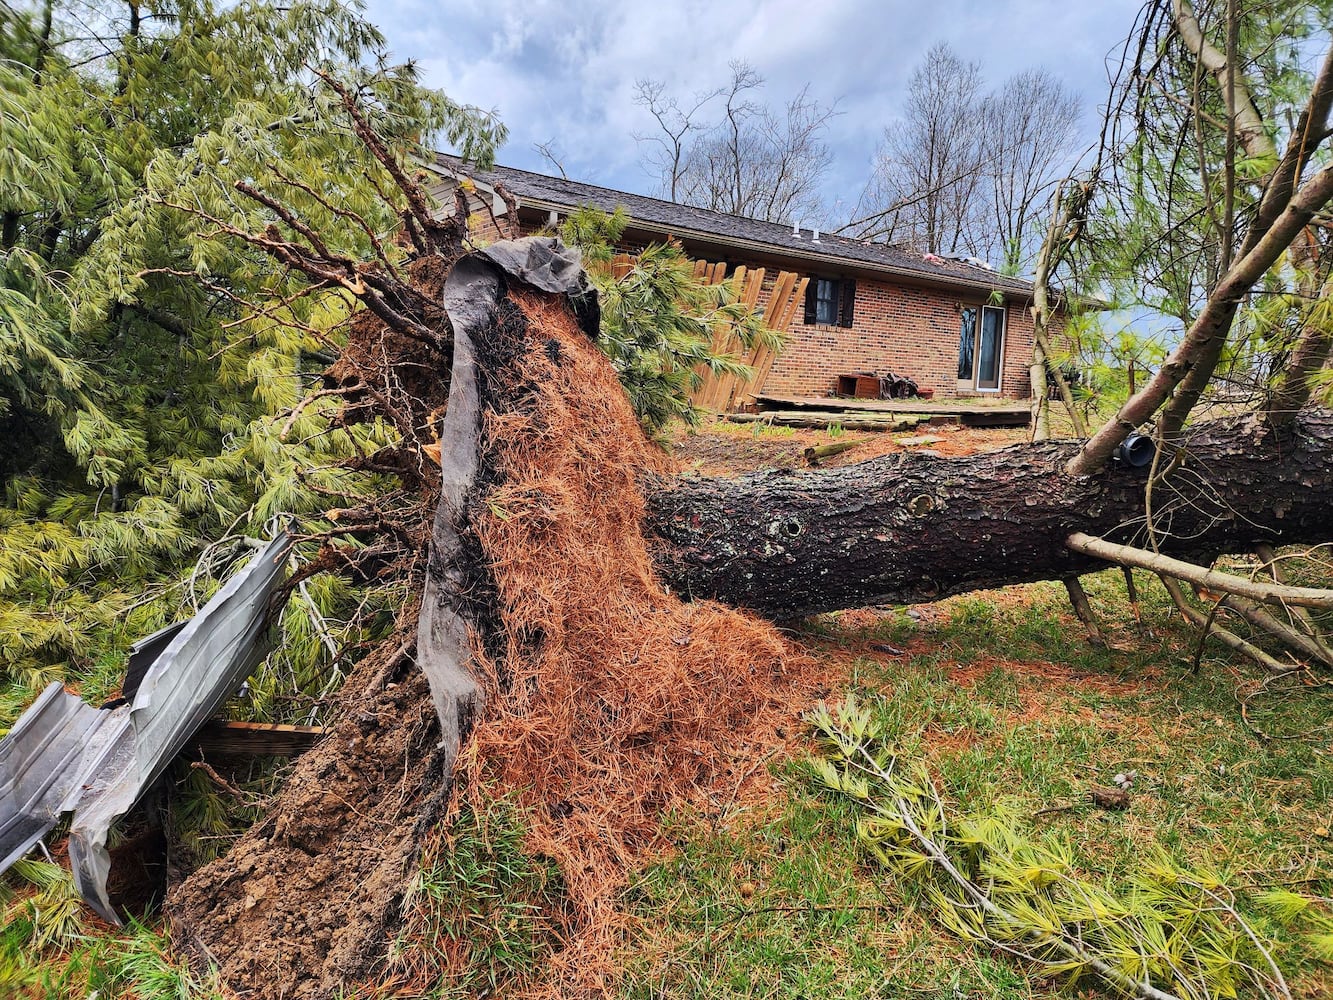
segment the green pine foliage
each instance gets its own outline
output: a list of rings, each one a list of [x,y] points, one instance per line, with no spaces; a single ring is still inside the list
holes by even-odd
[[[733,279],[710,285],[693,276],[694,262],[676,242],[652,244],[637,253],[629,270],[618,278],[610,266],[630,217],[619,207],[612,215],[585,206],[561,224],[561,238],[582,251],[586,270],[598,291],[602,314],[600,346],[611,360],[647,432],[656,434],[675,418],[696,425],[700,416],[689,395],[702,384],[703,372],[747,376],[750,370],[736,354],[714,351],[715,336],[722,343],[736,342],[745,352],[761,344],[780,350],[784,334],[765,326],[760,315],[739,302],[739,289]]]
[[[312,535],[332,528],[322,511],[389,488],[385,477],[349,471],[345,462],[393,444],[398,432],[381,422],[336,427],[337,399],[317,399],[296,410],[342,345],[354,297],[334,280],[319,286],[278,265],[239,234],[262,234],[280,220],[276,204],[305,220],[330,251],[354,263],[381,256],[389,268],[402,264],[402,252],[379,237],[396,229],[395,185],[352,129],[340,96],[323,77],[342,80],[383,142],[405,158],[441,137],[483,163],[504,132],[493,117],[418,86],[412,65],[393,66],[358,2],[171,2],[153,5],[48,3],[0,7],[0,631],[0,724],[51,678],[63,679],[99,696],[114,689],[126,643],[188,613],[235,567],[236,536],[265,533],[284,517]],[[313,581],[286,613],[282,655],[267,667],[251,710],[273,712],[285,721],[310,721],[313,706],[296,692],[328,692],[335,652],[355,648],[385,623],[379,611],[402,597],[336,582]],[[216,542],[223,547],[200,573],[189,569]],[[270,201],[244,196],[248,185]]]
[[[1226,126],[1228,112],[1223,89],[1182,41],[1172,22],[1172,4],[1145,9],[1143,45],[1138,64],[1123,71],[1112,97],[1102,188],[1106,193],[1089,221],[1089,258],[1083,263],[1100,294],[1131,313],[1150,336],[1130,345],[1128,332],[1121,331],[1097,363],[1134,360],[1138,369],[1155,368],[1162,350],[1148,341],[1171,343],[1191,322],[1243,240],[1278,158],[1274,152],[1252,153],[1238,140],[1229,154]],[[1219,53],[1228,51],[1226,14],[1235,11],[1237,79],[1249,89],[1264,120],[1264,135],[1282,150],[1307,100],[1331,10],[1327,0],[1274,6],[1196,0],[1191,4],[1206,40]],[[1244,303],[1219,372],[1231,385],[1230,398],[1239,396],[1235,383],[1261,387],[1285,358],[1284,349],[1303,320],[1311,293],[1300,294],[1300,270],[1284,259],[1265,277],[1256,296]],[[1327,151],[1316,151],[1316,165],[1327,159]]]
[[[1313,955],[1326,957],[1333,916],[1316,900],[1286,890],[1261,892],[1242,900],[1218,872],[1182,867],[1159,846],[1149,850],[1123,885],[1108,885],[1079,869],[1071,844],[1052,836],[1035,836],[1016,810],[1001,802],[978,814],[956,814],[924,767],[901,759],[886,739],[882,718],[850,694],[836,710],[822,705],[808,716],[821,750],[811,764],[821,788],[858,807],[857,838],[882,867],[921,889],[935,921],[963,940],[981,943],[1033,965],[1043,977],[1095,978],[1120,995],[1157,1000],[1254,996],[1291,999],[1281,967],[1288,962],[1277,936],[1280,927],[1295,935]]]

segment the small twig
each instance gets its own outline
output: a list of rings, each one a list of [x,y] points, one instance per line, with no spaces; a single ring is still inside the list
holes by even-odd
[[[1137,623],[1142,625],[1142,614],[1136,585],[1133,576],[1132,568],[1127,566],[1120,566],[1124,578],[1127,596]]]
[[[1304,630],[1311,638],[1331,658],[1326,661],[1333,665],[1333,649],[1326,640],[1322,630],[1308,610],[1299,607],[1289,609]],[[1281,559],[1270,545],[1261,543],[1255,546],[1255,553],[1262,562],[1261,569],[1266,570],[1276,584],[1287,584],[1287,578],[1281,566]],[[1309,556],[1311,551],[1307,550],[1300,555]]]
[[[1077,576],[1065,578],[1063,581],[1075,613],[1088,630],[1089,634],[1089,640],[1092,644],[1106,648],[1108,644],[1100,626]]]
[[[1291,669],[1257,647],[1214,622],[1210,616],[1206,616],[1189,605],[1178,581],[1168,575],[1158,574],[1176,606],[1183,616],[1197,627],[1204,630],[1204,637],[1211,634],[1232,649],[1248,657],[1267,669],[1279,673],[1285,672]],[[1197,672],[1197,665],[1192,669]]]
[[[250,805],[245,793],[224,778],[210,765],[205,761],[195,761],[190,764],[191,769],[203,771],[221,790],[243,804]]]
[[[763,755],[749,768],[742,774],[729,798],[718,811],[714,824],[715,828],[725,819],[727,813],[734,803],[743,784],[762,766],[778,752],[780,748],[776,748]]]

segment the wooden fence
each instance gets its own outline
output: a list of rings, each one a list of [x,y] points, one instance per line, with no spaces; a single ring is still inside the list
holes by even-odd
[[[738,357],[751,369],[751,376],[745,380],[729,374],[716,375],[703,366],[696,370],[703,381],[690,397],[695,406],[718,412],[730,412],[748,407],[766,379],[778,354],[762,344],[747,350],[730,330],[716,332],[710,347],[713,354],[725,353]],[[789,329],[797,308],[802,305],[809,279],[782,270],[777,276],[763,311],[763,322],[770,328],[785,332]],[[758,306],[766,273],[764,268],[750,269],[743,265],[737,267],[732,277],[740,291],[740,301],[752,310]],[[694,276],[709,284],[718,284],[726,278],[726,263],[697,260],[694,266]],[[636,260],[633,255],[621,253],[611,260],[611,275],[618,281],[631,271]]]
[[[747,380],[728,374],[715,375],[704,367],[698,371],[704,381],[692,395],[692,402],[697,406],[717,412],[730,412],[748,407],[766,379],[778,353],[762,344],[746,351],[735,335],[725,329],[715,333],[711,348],[713,354],[724,353],[739,357],[752,371]],[[797,308],[803,305],[808,279],[791,272],[781,271],[777,275],[763,312],[765,326],[784,332],[789,329]],[[732,276],[740,290],[740,302],[752,309],[757,307],[764,283],[765,268],[749,269],[739,265]],[[724,262],[713,263],[698,261],[695,266],[695,275],[714,285],[724,279],[726,267]]]

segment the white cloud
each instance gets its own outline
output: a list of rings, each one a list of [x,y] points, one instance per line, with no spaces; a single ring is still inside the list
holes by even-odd
[[[728,79],[727,62],[744,58],[767,78],[766,97],[776,106],[809,83],[812,95],[826,104],[840,98],[840,114],[829,130],[836,161],[829,196],[855,201],[881,129],[893,119],[913,68],[933,42],[943,39],[962,55],[982,63],[984,75],[992,85],[1025,68],[1043,66],[1083,95],[1089,131],[1106,93],[1105,59],[1131,28],[1139,0],[1074,4],[1064,0],[1012,0],[1006,3],[979,3],[972,0],[821,0],[663,0],[629,3],[624,0],[469,0],[439,4],[370,0],[368,16],[384,30],[397,57],[419,61],[425,82],[469,103],[498,108],[512,135],[500,161],[516,166],[544,169],[532,144],[554,139],[571,177],[636,191],[650,188],[633,135],[652,124],[632,101],[635,79],[660,78],[682,95],[720,85]]]

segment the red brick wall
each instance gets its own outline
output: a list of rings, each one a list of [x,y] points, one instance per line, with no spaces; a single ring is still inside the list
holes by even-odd
[[[776,362],[764,385],[764,392],[781,395],[825,396],[836,390],[838,374],[866,371],[882,374],[891,369],[897,375],[912,378],[920,387],[934,389],[936,399],[960,396],[957,381],[961,305],[987,305],[985,297],[974,293],[938,291],[861,278],[857,280],[853,328],[803,324],[804,310],[799,308],[789,331],[789,344]],[[1032,322],[1025,302],[1007,301],[1000,396],[1024,399],[1030,391],[1027,369],[1031,354]]]

